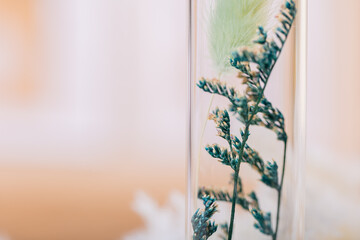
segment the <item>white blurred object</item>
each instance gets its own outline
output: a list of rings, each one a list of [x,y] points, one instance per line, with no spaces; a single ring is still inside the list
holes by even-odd
[[[137,212],[142,218],[145,224],[145,228],[129,234],[122,239],[124,240],[181,240],[185,239],[185,197],[180,193],[175,191],[170,193],[169,197],[165,206],[161,207],[149,196],[145,193],[141,191],[136,193],[135,200],[132,206],[135,212]]]
[[[11,240],[8,236],[4,235],[0,235],[0,240]]]
[[[123,240],[185,240],[185,197],[180,193],[176,191],[170,193],[166,204],[162,207],[158,205],[158,203],[143,191],[138,191],[135,196],[135,199],[132,205],[133,209],[144,221],[145,227],[129,234],[124,237]],[[257,240],[263,239],[264,235],[254,228],[252,227],[253,221],[253,217],[248,213],[242,211],[243,214],[236,215],[236,221],[238,224],[234,233],[235,239],[240,238],[241,233],[246,232],[246,236],[248,239]],[[222,202],[218,202],[219,208],[223,211],[218,211],[214,216],[213,220],[218,224],[227,222],[230,209],[227,209],[228,203]],[[219,229],[214,236],[221,237],[223,233],[220,228]],[[271,191],[265,191],[261,194],[269,194]],[[199,205],[202,205],[201,200],[199,200]]]
[[[345,156],[345,154],[340,155],[333,152],[329,152],[324,149],[319,148],[317,152],[313,151],[309,153],[307,165],[306,208],[306,240],[329,239],[347,239],[352,240],[359,239],[360,233],[359,225],[360,219],[360,192],[357,190],[360,189],[360,174],[359,176],[360,163],[356,156]]]

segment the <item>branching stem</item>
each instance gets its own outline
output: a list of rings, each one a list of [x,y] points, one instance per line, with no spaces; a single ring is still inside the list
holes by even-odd
[[[232,240],[236,207],[239,192],[238,187],[240,167],[242,161],[247,162],[244,156],[246,149],[248,149],[247,143],[250,133],[249,134],[250,125],[262,125],[276,132],[279,140],[284,141],[284,150],[282,172],[280,183],[278,181],[277,165],[269,163],[266,170],[271,172],[262,172],[262,181],[267,185],[277,190],[277,210],[275,232],[271,223],[271,213],[268,213],[264,216],[261,210],[257,208],[253,208],[251,212],[258,223],[255,223],[255,227],[259,229],[264,234],[272,236],[272,240],[276,240],[278,235],[282,189],[284,180],[287,145],[287,137],[284,126],[284,117],[277,109],[273,109],[269,112],[267,108],[272,106],[263,95],[270,76],[275,65],[282,51],[295,17],[296,11],[294,0],[286,0],[281,13],[278,18],[282,25],[276,29],[275,33],[277,40],[267,40],[267,34],[261,26],[259,28],[259,39],[253,42],[263,45],[261,51],[250,51],[245,48],[240,53],[236,53],[230,64],[242,72],[240,76],[248,86],[247,86],[245,98],[239,98],[236,92],[233,88],[229,89],[218,81],[211,82],[204,80],[200,80],[198,86],[206,92],[214,94],[218,94],[228,98],[232,104],[229,110],[240,113],[240,121],[244,123],[244,131],[241,131],[241,141],[235,137],[237,153],[236,159],[233,159],[233,153],[231,136],[230,131],[230,121],[227,111],[225,116],[226,120],[218,123],[218,128],[220,129],[219,136],[228,140],[230,147],[230,155],[225,149],[224,151],[216,145],[206,148],[210,155],[216,158],[223,159],[222,164],[229,165],[234,169],[234,183],[232,196],[228,195],[232,203],[230,221],[227,240]],[[260,118],[253,120],[260,110],[265,114],[269,114],[262,123]],[[257,71],[251,71],[250,63],[257,64]],[[257,197],[251,197],[257,204]],[[258,81],[253,80],[254,75]],[[273,115],[278,113],[278,117]],[[211,100],[209,110],[212,104]],[[263,105],[259,106],[261,102]]]
[[[241,149],[240,148],[239,158],[239,162],[236,167],[234,179],[238,179],[239,176],[240,166],[243,156],[244,149],[249,135],[249,129],[252,121],[258,110],[259,105],[263,97],[264,91],[266,87],[267,83],[267,81],[266,81],[263,88],[262,88],[259,99],[257,101],[252,113],[247,121],[246,121],[244,134],[242,138]],[[230,221],[229,231],[228,240],[231,240],[232,238],[233,229],[235,213],[237,194],[237,181],[234,181],[234,185],[232,199],[232,203]]]
[[[241,149],[239,156],[239,162],[235,172],[235,179],[237,179],[239,175],[240,165],[241,162],[243,157],[243,150],[246,144],[246,142],[248,138],[249,132],[249,128],[251,124],[253,118],[257,113],[259,105],[264,95],[264,91],[268,82],[268,80],[273,69],[276,64],[277,61],[275,61],[270,68],[268,72],[269,74],[264,73],[266,81],[264,81],[264,85],[259,95],[259,97],[254,108],[250,117],[246,122],[244,134]],[[232,201],[231,215],[230,220],[229,233],[228,240],[231,240],[232,238],[233,229],[235,212],[237,193],[237,181],[234,181],[234,185]],[[276,229],[278,228],[279,212],[279,207],[281,196],[281,189],[283,182],[283,175],[282,177],[280,189],[278,192],[278,209]],[[285,152],[284,156],[283,173],[285,169],[286,149],[286,143],[285,145]],[[276,60],[280,55],[282,51],[283,48],[281,47],[277,55],[277,56]],[[274,235],[273,236],[273,240],[276,240],[277,230],[276,230]],[[287,34],[286,33],[285,39],[287,38]]]
[[[276,226],[275,232],[272,239],[275,240],[277,239],[277,236],[279,224],[280,211],[281,201],[281,197],[283,184],[284,178],[285,168],[286,162],[287,144],[287,140],[285,140],[284,143],[284,148],[283,161],[282,172],[280,185],[278,191],[277,209]]]

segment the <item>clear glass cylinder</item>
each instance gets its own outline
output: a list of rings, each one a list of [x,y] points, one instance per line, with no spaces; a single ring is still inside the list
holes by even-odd
[[[280,0],[190,0],[190,69],[189,84],[190,102],[188,166],[187,231],[187,239],[267,239],[280,240],[303,239],[303,175],[305,119],[305,104],[304,55],[304,44],[301,38],[303,28],[305,1]]]

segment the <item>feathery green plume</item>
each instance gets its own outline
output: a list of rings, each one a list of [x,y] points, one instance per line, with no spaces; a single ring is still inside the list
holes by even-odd
[[[229,70],[231,66],[230,65],[229,60],[233,51],[242,46],[249,46],[253,45],[253,40],[256,36],[256,30],[259,25],[265,26],[268,16],[268,10],[269,0],[216,0],[212,9],[211,9],[208,29],[209,39],[209,48],[210,54],[219,73],[223,73]]]

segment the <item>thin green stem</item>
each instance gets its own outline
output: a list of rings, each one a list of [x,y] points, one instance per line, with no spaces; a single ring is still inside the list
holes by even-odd
[[[210,112],[213,102],[214,98],[214,94],[212,94],[210,100],[209,105],[207,111],[205,120],[202,126],[203,126],[201,131],[200,138],[200,149],[202,146],[202,142],[206,127],[208,120],[208,116]],[[219,73],[218,78],[220,81],[220,78],[222,74],[223,73]],[[198,159],[200,159],[200,150],[199,153]]]
[[[212,94],[209,104],[208,109],[207,111],[205,120],[202,126],[203,126],[200,134],[200,141],[198,155],[198,159],[197,163],[199,166],[200,162],[200,155],[201,153],[200,148],[202,147],[203,141],[202,143],[204,135],[208,120],[208,116],[210,112],[213,102],[215,96],[213,95]],[[220,81],[220,78],[222,74],[223,73],[219,73],[218,78]]]
[[[234,179],[235,179],[234,184],[232,200],[232,206],[231,211],[230,222],[228,240],[231,240],[232,238],[233,229],[235,213],[237,194],[237,180],[239,176],[240,166],[241,161],[242,161],[244,149],[249,135],[249,129],[252,121],[258,110],[259,105],[263,97],[264,91],[266,87],[267,83],[267,81],[266,81],[263,88],[262,88],[259,99],[258,99],[250,116],[245,125],[245,130],[242,139],[241,147],[239,155],[239,162],[235,170],[235,174]]]
[[[239,174],[240,169],[240,165],[242,157],[245,144],[242,144],[240,152],[239,163],[236,168],[235,170],[234,183],[233,193],[232,200],[232,204],[230,222],[229,231],[228,240],[231,240],[232,238],[233,229],[235,212],[237,195],[237,181]],[[249,125],[247,125],[245,131],[245,133],[248,132]]]
[[[276,229],[274,234],[273,235],[273,240],[276,240],[277,238],[278,229],[279,225],[280,210],[281,202],[281,197],[283,184],[284,178],[285,169],[286,161],[287,144],[287,140],[285,140],[284,143],[284,148],[283,161],[282,172],[280,185],[278,191],[277,211],[276,224]]]

